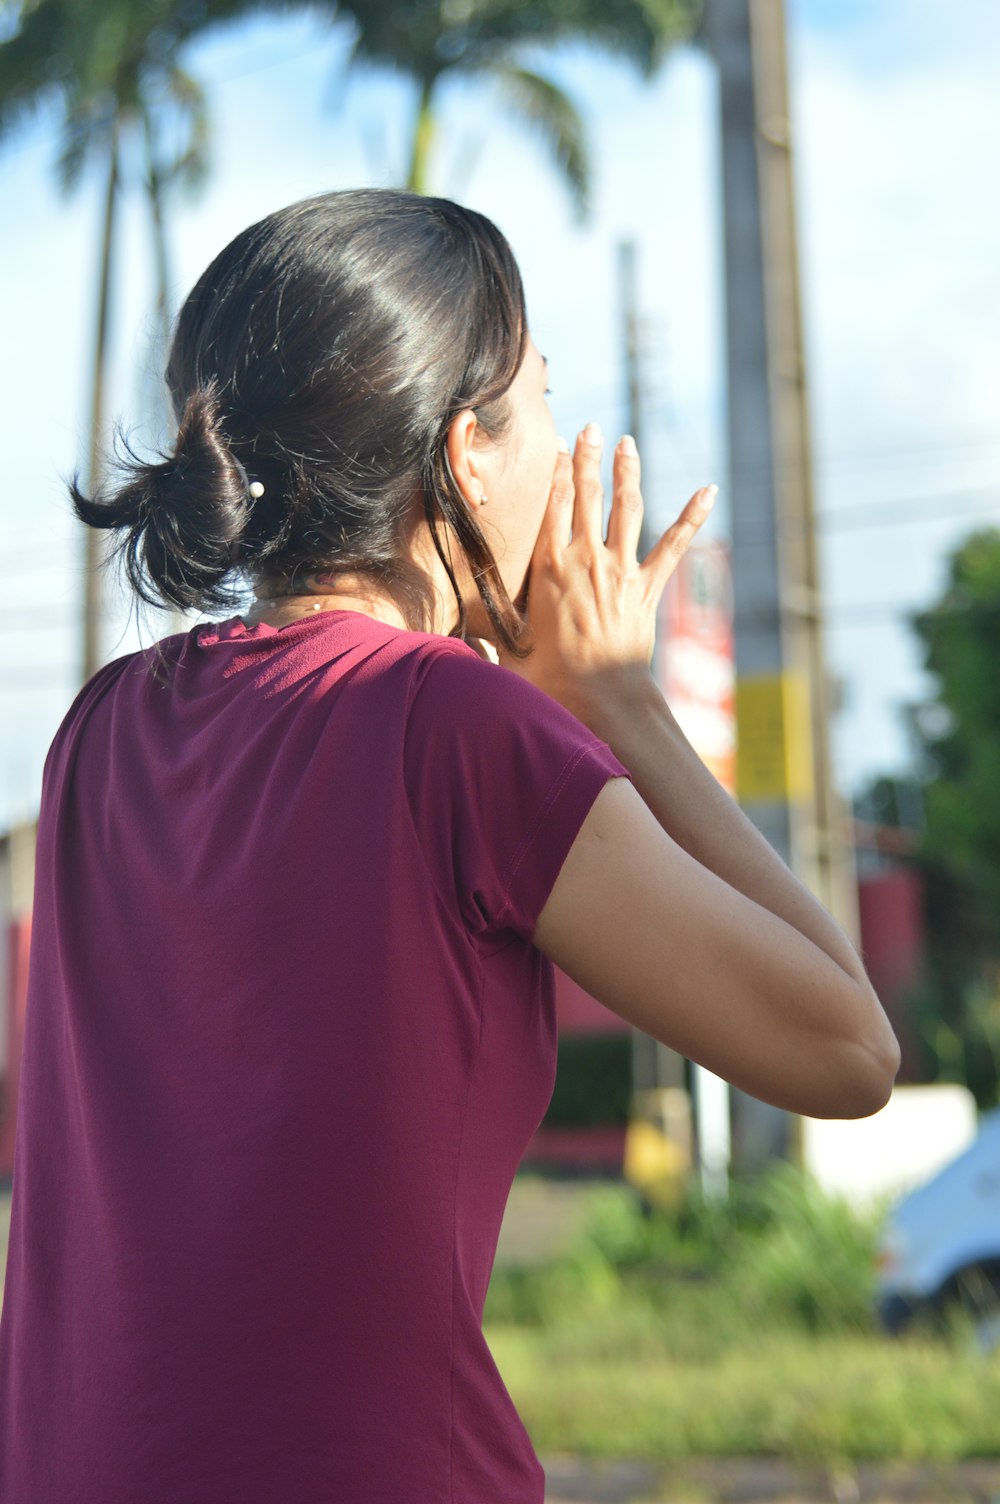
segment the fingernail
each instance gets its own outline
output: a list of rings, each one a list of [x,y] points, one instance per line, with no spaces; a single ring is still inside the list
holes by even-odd
[[[630,433],[622,436],[620,443],[620,448],[623,453],[631,457],[637,457],[637,449],[634,437]]]
[[[709,508],[713,505],[718,493],[718,486],[713,484],[706,488],[706,504]]]
[[[557,441],[557,447],[560,452],[567,453],[569,452],[569,446],[567,441],[564,437],[560,435]]]
[[[584,428],[582,436],[587,443],[595,447],[599,446],[602,442],[603,437],[600,426],[595,422],[589,422]]]

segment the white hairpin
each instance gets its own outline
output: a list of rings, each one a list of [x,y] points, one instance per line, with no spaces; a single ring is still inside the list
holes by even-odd
[[[264,494],[265,488],[263,484],[258,480],[254,480],[248,485],[249,495],[254,499],[258,499]]]

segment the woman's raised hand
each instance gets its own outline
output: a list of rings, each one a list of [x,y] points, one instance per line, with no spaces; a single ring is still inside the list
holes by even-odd
[[[527,610],[533,653],[521,661],[499,650],[500,663],[534,683],[597,730],[609,695],[616,700],[641,681],[648,683],[655,638],[657,608],[667,581],[710,511],[718,488],[712,486],[698,490],[640,563],[636,557],[644,509],[640,489],[640,463],[634,442],[626,436],[616,446],[613,461],[613,495],[606,540],[603,536],[603,491],[600,478],[602,439],[597,425],[589,423],[577,439],[574,454],[560,448],[547,506],[529,566],[527,585]]]

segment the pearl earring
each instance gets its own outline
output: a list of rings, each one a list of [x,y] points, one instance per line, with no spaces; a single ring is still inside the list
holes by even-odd
[[[484,492],[479,499],[481,504],[485,504],[489,498],[487,496]]]

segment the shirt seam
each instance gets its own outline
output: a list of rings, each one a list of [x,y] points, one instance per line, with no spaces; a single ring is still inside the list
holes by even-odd
[[[481,1050],[485,1013],[484,1003],[486,980],[486,969],[480,963],[479,1012],[479,1024],[475,1052],[469,1070],[462,1112],[462,1119],[453,1195],[453,1216],[451,1282],[449,1420],[449,1497],[451,1504],[455,1504],[454,1481],[455,1401],[455,1295],[457,1260],[457,1206],[469,1102],[473,1077],[477,1069]]]
[[[400,760],[402,795],[412,840],[420,855],[420,860],[430,886],[436,897],[439,909],[447,918],[454,931],[461,935],[481,970],[483,956],[480,946],[480,937],[473,933],[465,922],[460,910],[456,918],[454,906],[448,902],[426,852],[417,827],[406,778],[406,738],[408,733],[414,700],[422,685],[414,685],[415,675],[411,674],[407,692],[407,701]],[[467,650],[475,656],[474,650]]]
[[[598,743],[589,742],[575,749],[543,803],[534,821],[511,858],[501,878],[501,890],[504,901],[493,923],[500,926],[513,911],[513,903],[510,890],[518,869],[529,852],[552,809],[582,758],[593,750]]]

